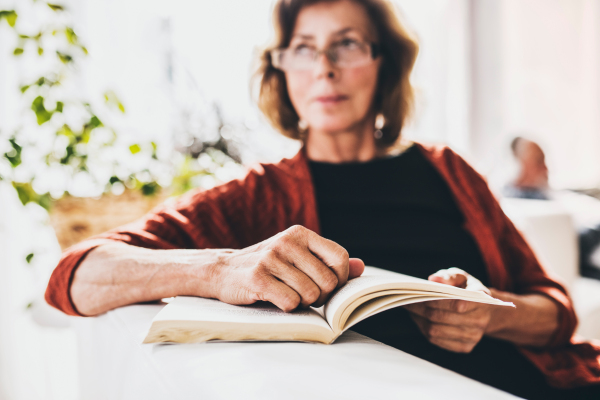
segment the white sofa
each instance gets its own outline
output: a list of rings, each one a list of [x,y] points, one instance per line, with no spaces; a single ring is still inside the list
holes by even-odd
[[[579,319],[578,334],[588,339],[600,339],[600,280],[580,277],[578,260],[579,254],[577,228],[600,221],[600,202],[587,196],[565,192],[556,194],[553,200],[548,201],[519,199],[502,199],[501,204],[504,211],[523,234],[542,264],[546,269],[560,277],[567,287],[572,297]]]

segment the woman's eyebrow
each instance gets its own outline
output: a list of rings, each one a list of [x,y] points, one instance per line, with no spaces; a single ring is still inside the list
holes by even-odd
[[[340,36],[352,31],[355,31],[361,33],[363,32],[359,29],[352,27],[347,27],[332,33],[330,36]],[[315,36],[311,34],[307,34],[300,33],[293,35],[292,40],[295,39],[314,40]]]
[[[332,34],[338,36],[339,36],[352,31],[356,31],[360,33],[362,32],[358,29],[353,27],[349,27],[342,29]]]

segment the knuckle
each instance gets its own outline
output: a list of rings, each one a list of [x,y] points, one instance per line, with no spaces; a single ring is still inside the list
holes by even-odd
[[[479,331],[483,331],[487,328],[488,324],[488,321],[486,320],[478,320],[472,325]]]
[[[263,255],[254,266],[252,269],[252,277],[259,278],[263,278],[267,274],[268,268],[270,264],[270,260],[266,258]]]
[[[472,342],[477,343],[481,340],[482,334],[482,332],[478,331],[476,331],[471,334],[469,338]]]
[[[252,288],[256,291],[263,292],[266,288],[266,282],[265,277],[263,273],[258,270],[262,268],[260,266],[256,266],[250,276],[248,281],[251,287]]]
[[[462,313],[464,311],[462,311],[464,306],[462,302],[459,300],[451,300],[450,304],[449,302],[450,307],[449,308],[453,311],[458,313]]]
[[[336,276],[332,273],[327,276],[323,282],[322,287],[324,291],[328,293],[332,292],[336,288],[338,284],[338,280]]]
[[[426,307],[424,311],[425,317],[429,320],[433,322],[442,322],[444,319],[445,314],[443,310],[436,309],[434,308]]]
[[[460,351],[462,353],[470,353],[473,349],[475,345],[476,344],[466,343],[462,345],[461,344]]]
[[[436,313],[436,309],[431,308],[429,307],[425,307],[423,311],[423,316],[429,320],[433,320],[434,316]]]
[[[291,235],[298,235],[303,233],[306,228],[300,225],[294,225],[292,226],[286,230],[287,233]]]
[[[348,251],[344,248],[340,246],[336,249],[335,255],[340,263],[344,263],[348,261],[349,259],[349,255]]]
[[[425,329],[427,329],[427,333],[428,337],[433,338],[439,338],[443,336],[442,330],[444,330],[437,325],[435,324],[431,324]]]
[[[285,296],[282,300],[283,311],[288,312],[292,311],[297,308],[300,304],[300,297],[297,295],[293,295],[289,294],[291,295],[285,295]]]
[[[282,235],[273,243],[273,247],[276,249],[282,249],[289,248],[294,242],[294,237],[292,233],[287,232]]]
[[[320,292],[317,288],[311,288],[313,289],[309,289],[305,297],[306,301],[310,304],[312,304],[316,302],[319,298],[321,293]]]

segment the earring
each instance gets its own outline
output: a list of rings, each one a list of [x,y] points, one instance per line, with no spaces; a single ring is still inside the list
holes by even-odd
[[[301,131],[305,131],[308,127],[308,123],[304,120],[300,119],[298,122],[298,126]]]
[[[379,113],[376,117],[375,124],[375,128],[374,135],[375,139],[380,139],[384,136],[382,130],[385,125],[385,119],[382,113]]]

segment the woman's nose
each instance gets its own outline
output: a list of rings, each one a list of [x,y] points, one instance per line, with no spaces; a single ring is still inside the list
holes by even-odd
[[[322,53],[318,56],[314,70],[315,78],[320,79],[320,78],[333,79],[337,78],[339,75],[339,71],[331,61],[326,54]]]

